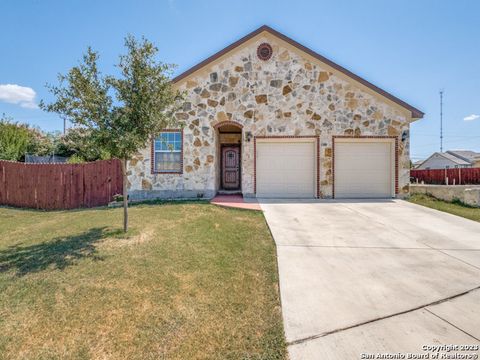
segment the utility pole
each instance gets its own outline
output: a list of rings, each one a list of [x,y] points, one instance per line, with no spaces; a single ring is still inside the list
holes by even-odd
[[[443,152],[443,94],[444,90],[443,89],[439,91],[440,95],[440,152]]]

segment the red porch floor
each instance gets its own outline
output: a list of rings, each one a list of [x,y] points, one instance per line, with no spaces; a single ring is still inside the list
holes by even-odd
[[[241,195],[218,195],[212,199],[211,203],[216,205],[228,207],[245,209],[254,210],[260,210],[261,212],[261,207],[255,199],[252,199],[246,202]]]

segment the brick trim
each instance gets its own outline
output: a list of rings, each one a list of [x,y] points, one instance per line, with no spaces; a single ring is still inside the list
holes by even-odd
[[[265,43],[261,43],[257,48],[257,56],[260,60],[264,61],[268,61],[272,57],[273,51],[272,47],[269,43],[263,42]],[[266,55],[262,52],[265,48],[267,51]]]
[[[256,158],[257,150],[256,152],[257,144],[257,139],[313,139],[317,147],[316,152],[316,188],[315,186],[316,192],[315,197],[318,198],[320,197],[320,137],[313,135],[303,135],[301,136],[254,136],[254,194],[257,195],[257,175],[256,168],[257,170]]]
[[[180,155],[181,156],[180,163],[180,171],[166,171],[168,172],[160,171],[155,171],[154,164],[154,155],[155,157],[154,145],[155,137],[152,136],[151,145],[151,157],[150,162],[151,170],[151,174],[167,174],[182,175],[183,173],[183,166],[184,162],[183,158],[184,150],[184,135],[183,128],[179,129],[165,129],[160,132],[180,132],[181,134],[181,145],[182,143]]]
[[[399,191],[399,187],[398,183],[399,177],[399,151],[398,136],[360,136],[338,135],[333,135],[332,138],[332,197],[335,198],[335,139],[339,138],[362,139],[394,139],[394,144],[395,150],[394,148],[395,168],[395,195],[398,195]]]
[[[218,129],[223,126],[228,125],[232,125],[237,127],[241,129],[243,129],[243,125],[235,121],[227,120],[229,121],[222,121],[214,125],[214,129]]]

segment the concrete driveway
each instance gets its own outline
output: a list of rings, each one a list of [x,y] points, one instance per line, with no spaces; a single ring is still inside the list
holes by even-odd
[[[405,353],[426,354],[422,346],[451,344],[480,345],[480,223],[475,222],[399,200],[371,201],[355,201],[261,200],[260,203],[277,245],[281,298],[285,329],[291,359],[357,359],[368,358],[366,354],[390,354]],[[477,350],[471,352],[458,350],[459,354],[480,354]]]

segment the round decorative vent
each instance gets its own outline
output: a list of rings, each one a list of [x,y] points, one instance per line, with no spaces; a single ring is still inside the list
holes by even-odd
[[[272,55],[273,51],[273,50],[270,44],[266,43],[263,43],[259,45],[257,49],[257,54],[258,58],[264,61],[266,61],[270,59]]]

